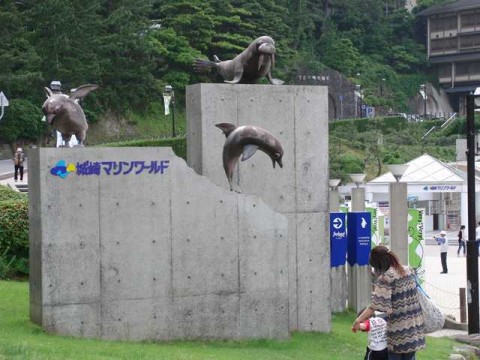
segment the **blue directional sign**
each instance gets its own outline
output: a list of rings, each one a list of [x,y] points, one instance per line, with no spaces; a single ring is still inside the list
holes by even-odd
[[[345,265],[347,252],[346,220],[346,214],[339,212],[330,213],[330,239],[331,261],[331,267],[341,266]]]
[[[360,266],[368,265],[369,261],[369,255],[371,247],[371,214],[368,212],[349,212],[347,215],[347,242],[348,251],[347,260],[350,266],[356,264]]]

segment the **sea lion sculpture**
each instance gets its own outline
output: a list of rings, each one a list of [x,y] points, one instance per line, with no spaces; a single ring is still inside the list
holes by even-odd
[[[78,146],[84,146],[88,126],[85,115],[82,108],[78,103],[78,99],[85,97],[89,92],[98,88],[98,85],[87,84],[79,87],[69,95],[58,93],[53,93],[51,89],[44,87],[47,94],[47,99],[42,106],[42,110],[49,124],[61,133],[63,140],[67,145],[73,135],[75,135],[78,141]]]
[[[208,60],[196,59],[194,63],[194,68],[197,72],[215,68],[222,77],[226,83],[235,84],[239,83],[244,84],[254,84],[264,77],[273,85],[280,85],[284,82],[278,79],[272,78],[271,71],[274,65],[275,59],[275,47],[274,40],[268,36],[262,36],[253,41],[242,53],[238,55],[232,60],[220,61],[218,57],[214,55],[214,62]]]
[[[245,161],[255,154],[258,149],[270,156],[274,169],[276,162],[283,169],[282,156],[283,158],[283,149],[279,140],[273,134],[266,130],[257,126],[252,126],[248,125],[238,127],[230,123],[221,123],[214,125],[224,132],[226,139],[223,149],[223,165],[230,186],[230,190],[242,193],[238,185],[233,189],[233,173],[239,158],[243,154],[241,161]]]

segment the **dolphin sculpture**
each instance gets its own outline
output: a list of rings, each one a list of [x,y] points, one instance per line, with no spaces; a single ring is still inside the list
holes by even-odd
[[[80,146],[84,146],[88,126],[85,115],[81,107],[78,103],[78,99],[85,97],[89,92],[98,88],[98,85],[87,84],[79,87],[69,95],[58,93],[54,94],[51,89],[44,87],[48,97],[42,106],[42,110],[49,124],[61,133],[63,141],[67,144],[73,134],[77,138]]]
[[[275,59],[275,44],[273,39],[268,36],[262,36],[253,41],[244,51],[231,60],[222,61],[215,55],[213,61],[198,59],[194,60],[194,69],[198,72],[204,71],[215,68],[222,77],[226,83],[235,84],[239,83],[246,84],[254,84],[264,77],[273,85],[279,85],[284,84],[282,80],[272,78],[271,71],[274,65]]]
[[[233,187],[233,173],[240,157],[242,155],[241,161],[245,161],[255,154],[258,149],[267,154],[271,158],[274,169],[276,162],[282,169],[283,165],[282,161],[283,153],[283,149],[279,140],[273,134],[266,130],[257,126],[253,126],[249,125],[237,127],[236,125],[229,123],[220,123],[215,125],[225,134],[226,140],[223,149],[223,165],[230,186],[230,190],[241,193],[239,186]]]

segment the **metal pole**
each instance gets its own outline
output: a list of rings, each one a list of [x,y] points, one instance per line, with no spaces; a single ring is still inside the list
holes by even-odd
[[[426,89],[425,91],[424,106],[424,120],[428,119],[427,118],[427,114],[426,99]]]
[[[475,238],[476,228],[475,187],[475,135],[474,112],[475,106],[474,99],[474,95],[467,95],[467,183],[468,205],[468,227],[467,254],[467,272],[468,326],[468,334],[479,334],[479,307],[478,264],[478,246]]]
[[[176,95],[172,94],[172,136],[174,137],[176,136],[175,127],[175,96]]]
[[[358,102],[356,93],[354,96],[355,110],[355,118],[359,117],[358,116],[358,106],[357,102]]]

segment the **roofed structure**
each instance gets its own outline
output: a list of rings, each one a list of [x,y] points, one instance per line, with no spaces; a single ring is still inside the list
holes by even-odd
[[[427,154],[423,154],[407,163],[408,167],[400,181],[415,184],[463,184],[466,180],[465,173]],[[388,172],[370,181],[369,184],[381,184],[395,182],[395,179],[391,172]]]

